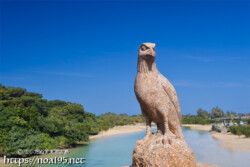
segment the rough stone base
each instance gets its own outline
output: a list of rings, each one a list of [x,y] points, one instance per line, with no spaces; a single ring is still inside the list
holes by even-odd
[[[197,162],[196,167],[220,167],[220,166],[208,164],[203,163],[199,162]],[[124,167],[133,167],[131,165],[129,166],[121,166]]]
[[[149,140],[144,140],[144,139],[136,142],[136,146],[133,151],[133,160],[132,167],[196,167],[196,165],[195,156],[193,152],[188,146],[185,141],[186,140],[176,139],[172,139],[171,143],[169,144],[170,143],[163,144],[164,142],[163,141],[164,137],[160,134],[155,134],[150,136]]]

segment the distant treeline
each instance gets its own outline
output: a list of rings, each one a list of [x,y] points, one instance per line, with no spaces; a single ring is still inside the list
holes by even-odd
[[[50,101],[43,99],[41,94],[26,91],[26,89],[13,87],[6,87],[0,84],[0,155],[16,155],[18,149],[29,150],[41,149],[48,150],[63,147],[71,146],[80,141],[89,141],[89,135],[98,134],[101,130],[106,130],[117,125],[125,125],[145,122],[142,115],[130,116],[123,114],[118,115],[111,113],[104,114],[96,117],[94,114],[86,112],[82,105],[74,103],[57,100]]]
[[[210,114],[208,111],[201,109],[201,108],[197,110],[197,116],[204,118],[210,118],[212,119],[222,117],[229,117],[234,118],[232,117],[237,117],[245,115],[246,114],[239,114],[235,112],[231,111],[226,111],[226,113],[221,109],[217,106],[217,107],[212,108]]]
[[[215,123],[217,121],[207,118],[201,117],[194,115],[183,115],[182,118],[182,124],[202,124],[202,125]]]
[[[222,122],[220,120],[216,120],[215,118],[226,117],[228,118],[229,117],[231,118],[243,116],[249,116],[249,114],[239,114],[235,112],[229,111],[228,110],[225,114],[223,110],[218,107],[215,107],[214,109],[213,107],[210,113],[207,111],[202,109],[198,109],[197,111],[197,115],[189,115],[191,114],[183,115],[182,118],[182,123],[185,124],[210,124],[218,122]],[[249,122],[249,120],[248,120],[244,120],[242,121]],[[233,120],[233,122],[238,122],[235,120]]]

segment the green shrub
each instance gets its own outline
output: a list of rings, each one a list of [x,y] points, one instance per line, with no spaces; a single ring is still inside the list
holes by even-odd
[[[250,137],[250,127],[249,126],[245,126],[240,125],[236,126],[230,126],[229,129],[230,132],[236,135],[240,135],[239,136],[241,135],[245,135],[246,137]]]

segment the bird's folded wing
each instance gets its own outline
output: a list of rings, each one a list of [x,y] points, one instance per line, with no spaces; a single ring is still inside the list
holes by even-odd
[[[165,78],[161,73],[159,76],[159,78],[163,88],[171,100],[175,108],[179,118],[180,123],[180,127],[182,123],[181,122],[181,112],[178,99],[176,92],[173,86],[168,80],[169,79]]]

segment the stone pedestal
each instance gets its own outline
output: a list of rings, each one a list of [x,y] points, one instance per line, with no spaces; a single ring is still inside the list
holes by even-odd
[[[164,144],[162,134],[155,134],[150,136],[150,138],[146,140],[144,139],[136,142],[136,146],[133,151],[133,160],[132,167],[196,167],[196,163],[195,156],[191,149],[189,148],[184,139],[172,139],[169,144],[168,142]]]

